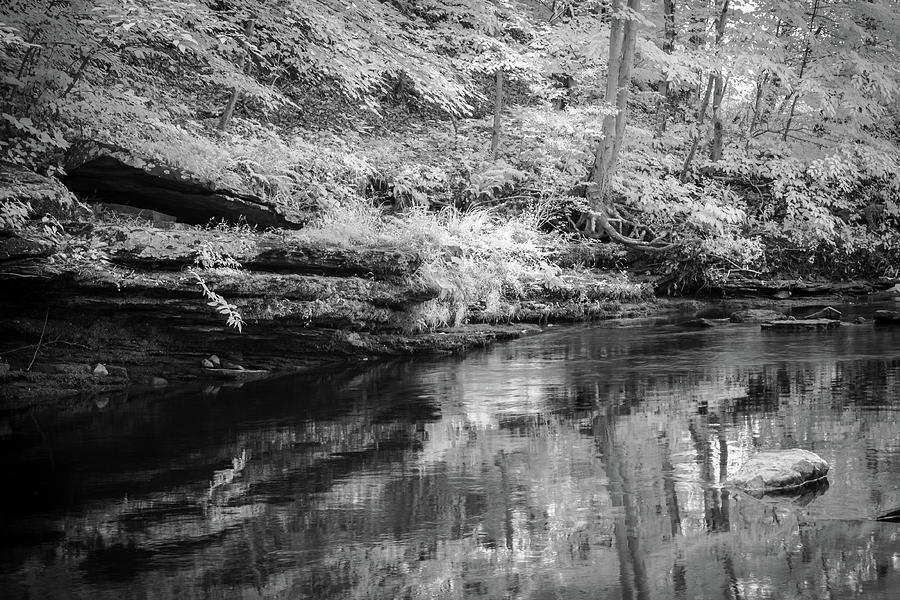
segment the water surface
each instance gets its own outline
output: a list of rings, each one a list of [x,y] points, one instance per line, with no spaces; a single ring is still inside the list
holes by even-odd
[[[853,326],[830,332],[775,334],[751,325],[730,325],[696,332],[677,327],[559,329],[460,358],[401,361],[196,392],[186,390],[151,399],[101,398],[64,412],[15,414],[0,422],[4,491],[1,495],[0,597],[9,598],[601,598],[900,598],[900,524],[873,522],[870,516],[900,506],[900,327]],[[755,449],[801,447],[816,451],[832,464],[828,486],[797,497],[757,500],[722,484]]]

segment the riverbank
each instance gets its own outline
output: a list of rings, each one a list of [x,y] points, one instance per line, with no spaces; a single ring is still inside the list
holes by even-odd
[[[0,320],[0,355],[4,358],[0,402],[4,411],[17,411],[36,406],[73,406],[85,402],[102,404],[161,394],[171,385],[216,391],[221,386],[239,386],[248,380],[377,360],[415,356],[459,354],[497,342],[537,334],[558,323],[607,321],[616,326],[636,326],[667,318],[693,326],[712,327],[737,314],[752,314],[747,320],[764,321],[779,315],[798,319],[828,305],[857,305],[844,319],[869,322],[876,307],[898,296],[896,285],[888,289],[888,281],[846,283],[842,293],[823,287],[786,297],[777,290],[744,288],[719,299],[660,298],[645,294],[626,302],[600,296],[605,273],[598,271],[592,280],[581,273],[577,287],[507,303],[507,320],[486,319],[484,305],[470,307],[464,324],[417,328],[412,319],[423,303],[434,301],[439,291],[405,287],[395,276],[378,279],[370,269],[368,278],[341,273],[307,275],[214,269],[201,271],[207,285],[224,294],[243,315],[245,325],[241,333],[226,326],[200,295],[191,270],[162,270],[162,253],[142,247],[143,269],[135,257],[133,245],[111,247],[115,263],[94,270],[71,270],[31,260],[5,267],[1,309],[15,318]],[[346,270],[350,257],[332,253],[333,263]],[[175,235],[171,231],[143,232],[157,240]],[[192,239],[209,233],[189,229],[178,234]],[[170,258],[178,255],[172,242],[161,245]],[[30,275],[9,286],[11,272]],[[782,283],[769,281],[765,286],[782,287]],[[373,268],[379,254],[371,254]],[[645,291],[646,284],[632,284]]]
[[[0,406],[12,410],[88,397],[119,397],[130,390],[141,393],[191,381],[215,385],[383,357],[457,353],[540,331],[546,324],[644,318],[682,312],[686,319],[704,316],[709,306],[697,300],[659,296],[659,279],[651,271],[627,273],[617,268],[623,258],[615,246],[546,233],[518,219],[498,219],[483,211],[408,212],[400,216],[362,205],[334,209],[298,231],[223,224],[198,226],[107,205],[84,206],[55,180],[34,175],[12,177],[7,188],[33,208],[15,229],[5,229],[0,242]],[[706,302],[730,298],[734,308],[769,307],[789,315],[792,307],[834,304],[883,292],[898,282],[888,279],[837,283],[731,277],[707,294]]]
[[[667,305],[654,299],[651,285],[620,273],[587,268],[585,248],[575,244],[540,247],[545,238],[512,230],[512,226],[451,215],[441,222],[423,214],[418,221],[389,219],[337,233],[328,222],[297,232],[222,225],[206,228],[88,211],[67,222],[55,217],[33,221],[0,239],[0,311],[0,355],[3,367],[0,406],[17,409],[90,395],[106,396],[126,389],[147,390],[190,381],[237,381],[379,357],[458,353],[540,330],[547,323],[649,315]]]

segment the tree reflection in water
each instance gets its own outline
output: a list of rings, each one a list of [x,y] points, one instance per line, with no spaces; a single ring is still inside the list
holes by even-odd
[[[523,598],[894,598],[900,591],[900,529],[868,518],[900,505],[900,362],[897,330],[862,327],[815,334],[763,334],[754,327],[733,326],[698,332],[658,329],[574,329],[524,340],[460,359],[380,364],[373,368],[259,382],[206,397],[186,390],[163,399],[87,404],[63,413],[9,416],[3,439],[3,469],[15,486],[4,494],[0,588],[3,597],[60,597]],[[831,463],[830,486],[793,497],[752,498],[723,484],[754,449],[796,446],[814,450]]]

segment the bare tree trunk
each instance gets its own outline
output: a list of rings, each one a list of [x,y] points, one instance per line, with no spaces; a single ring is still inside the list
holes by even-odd
[[[621,219],[611,200],[610,184],[624,137],[627,113],[627,103],[634,59],[638,23],[623,12],[624,0],[613,0],[610,37],[608,69],[605,101],[611,111],[604,119],[602,128],[603,138],[596,150],[590,176],[591,183],[586,194],[590,210],[587,228],[588,234],[594,234],[598,228],[613,240],[630,246],[659,251],[670,248],[671,244],[659,245],[657,239],[650,242],[625,236],[611,225],[610,219]],[[630,14],[640,14],[640,0],[626,0]]]
[[[806,39],[804,51],[798,76],[798,88],[802,83],[802,79],[810,57],[812,40],[816,36],[818,32],[814,33],[813,29],[819,6],[819,0],[813,0],[813,4]],[[800,96],[799,90],[793,92],[793,98],[786,123],[782,135],[782,141],[786,141],[788,136],[798,100]]]
[[[702,137],[702,127],[709,102],[712,90],[714,86],[715,76],[711,74],[709,77],[706,89],[697,111],[697,120],[690,149],[683,164],[680,176],[682,180],[685,178],[691,163],[695,155],[700,141]]]
[[[609,186],[617,147],[616,132],[618,130],[617,121],[621,119],[624,127],[625,115],[617,111],[606,115],[602,125],[603,138],[597,149],[591,175],[595,187],[591,204],[594,210],[602,211],[609,194]],[[625,28],[633,26],[629,20],[628,25],[620,16],[624,0],[613,0],[612,8],[613,16],[611,22],[607,79],[604,99],[609,108],[618,108],[620,95],[627,101],[628,86],[620,92],[619,85],[624,55]],[[628,0],[630,5],[635,0]]]
[[[218,128],[221,132],[226,130],[231,120],[237,103],[240,98],[240,91],[234,87],[218,124]],[[244,33],[245,39],[244,44],[248,44],[253,32],[255,21],[254,19],[248,19],[245,24]],[[240,70],[243,71],[246,60],[246,51],[241,57],[238,65]]]
[[[721,159],[723,147],[723,124],[721,119],[720,110],[726,87],[726,82],[723,77],[722,67],[720,64],[715,75],[715,83],[713,97],[712,115],[713,123],[713,136],[710,154],[710,159],[715,162]],[[729,0],[723,0],[717,22],[715,39],[717,50],[721,45],[725,30]]]
[[[659,83],[658,90],[660,97],[657,104],[657,115],[656,136],[659,137],[665,132],[667,119],[671,101],[669,90],[670,84],[667,73],[664,73],[662,78]],[[673,54],[677,32],[675,25],[675,15],[676,5],[675,0],[663,0],[664,14],[664,41],[661,49],[667,54]]]
[[[746,135],[745,152],[748,148],[757,125],[762,118],[763,104],[768,84],[769,75],[768,71],[764,71],[761,76],[757,77],[754,102],[752,108],[752,114]]]
[[[502,124],[503,89],[504,77],[503,68],[498,68],[495,73],[495,79],[496,83],[495,90],[495,97],[492,135],[490,153],[492,160],[496,159],[496,155],[500,137]]]
[[[707,85],[703,97],[698,106],[696,126],[694,131],[690,149],[683,164],[680,177],[684,179],[696,154],[700,142],[703,136],[703,124],[713,90],[716,89],[716,99],[720,104],[725,88],[720,68],[709,75]],[[723,0],[718,15],[716,25],[715,46],[719,47],[724,36],[729,0]],[[719,109],[714,107],[714,111]]]
[[[728,79],[723,79],[720,72],[715,79],[715,85],[713,95],[713,104],[712,108],[713,122],[713,135],[710,153],[710,158],[712,162],[716,162],[720,160],[723,152],[724,134],[724,130],[720,112],[721,105],[725,90],[727,89]]]
[[[769,95],[770,83],[773,88],[778,85],[779,78],[766,69],[757,77],[755,95],[752,111],[752,115],[746,135],[745,151],[748,149],[751,141],[754,136],[757,126],[764,122],[768,128],[767,116],[770,111],[769,102]],[[783,21],[779,18],[776,25],[774,37],[777,39],[781,36]]]

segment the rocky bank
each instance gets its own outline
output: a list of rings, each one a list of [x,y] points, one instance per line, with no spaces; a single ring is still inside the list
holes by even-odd
[[[554,249],[562,268],[553,285],[538,286],[501,299],[501,308],[470,304],[462,327],[432,328],[423,317],[425,307],[447,291],[419,275],[423,257],[413,248],[312,241],[284,228],[264,231],[244,226],[200,227],[150,215],[101,219],[57,181],[0,164],[1,198],[30,203],[32,221],[28,226],[0,231],[0,404],[6,410],[78,396],[124,389],[152,390],[171,382],[231,380],[378,357],[457,352],[538,331],[548,322],[637,317],[683,308],[686,303],[655,299],[651,283],[629,283],[627,295],[613,289],[605,271],[570,267],[572,252]],[[241,332],[231,328],[203,294],[203,285],[219,294],[241,314],[245,324]],[[776,294],[784,285],[761,282],[754,293]],[[742,280],[730,292],[753,296],[750,284]],[[807,297],[833,288],[803,289]],[[210,356],[219,357],[225,366],[209,364]]]

